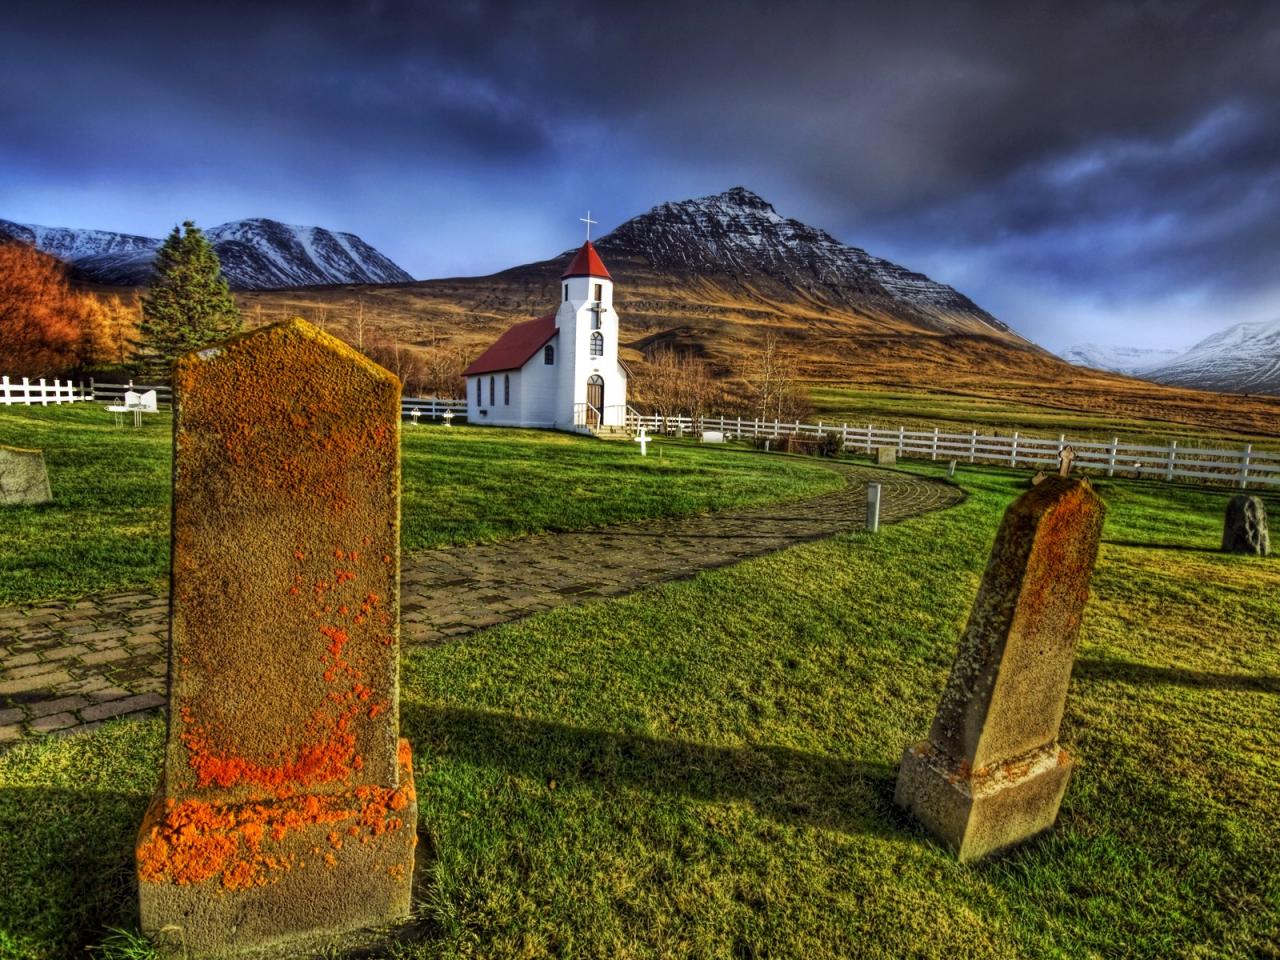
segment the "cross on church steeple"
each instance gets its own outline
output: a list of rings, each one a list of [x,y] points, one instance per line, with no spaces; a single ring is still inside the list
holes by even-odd
[[[586,238],[589,243],[590,240],[591,225],[598,223],[598,221],[591,219],[589,209],[585,218],[578,218],[586,224]]]

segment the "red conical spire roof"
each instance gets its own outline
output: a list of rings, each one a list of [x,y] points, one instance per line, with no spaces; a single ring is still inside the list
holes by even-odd
[[[562,275],[562,279],[567,279],[573,277],[596,277],[613,280],[591,242],[587,240],[579,250],[566,270]]]

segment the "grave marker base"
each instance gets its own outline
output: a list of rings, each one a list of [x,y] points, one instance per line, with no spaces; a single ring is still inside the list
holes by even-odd
[[[1056,744],[1015,760],[1006,761],[982,771],[970,771],[932,746],[927,740],[907,748],[902,759],[895,792],[895,803],[915,816],[926,829],[955,852],[960,862],[973,861],[1014,845],[1052,828],[1074,764],[1069,755]]]
[[[402,738],[399,750],[399,787],[388,789],[364,786],[342,794],[299,794],[273,801],[219,806],[192,800],[170,805],[160,791],[145,815],[137,842],[141,927],[164,956],[206,960],[239,957],[295,957],[311,948],[336,945],[356,931],[397,923],[410,915],[417,813],[409,745]]]

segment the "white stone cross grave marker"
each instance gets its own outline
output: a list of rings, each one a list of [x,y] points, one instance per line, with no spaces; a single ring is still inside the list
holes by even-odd
[[[647,456],[647,444],[653,439],[646,435],[645,427],[641,427],[638,436],[634,437],[634,441],[641,444],[641,456]]]

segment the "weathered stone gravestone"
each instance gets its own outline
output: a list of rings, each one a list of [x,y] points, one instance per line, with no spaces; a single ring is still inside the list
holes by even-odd
[[[1076,455],[1072,447],[1066,446],[1058,453],[1059,463],[1059,475],[1063,477],[1070,476],[1073,461]]]
[[[228,956],[266,947],[291,952],[356,929],[408,916],[416,835],[416,806],[408,743],[398,737],[399,384],[395,377],[332,337],[297,319],[264,328],[181,359],[175,369],[175,433],[171,589],[170,710],[163,780],[140,830],[136,852],[142,928],[165,948],[193,957]]]
[[[1241,494],[1235,496],[1229,501],[1226,511],[1222,544],[1222,551],[1233,553],[1265,556],[1269,555],[1269,533],[1265,503],[1256,496]]]
[[[880,446],[876,448],[876,461],[878,465],[892,465],[896,464],[896,448],[892,446]]]
[[[953,459],[948,462],[947,477],[954,477],[957,469],[957,460]]]
[[[980,858],[1052,827],[1071,772],[1072,760],[1057,742],[1081,619],[1102,530],[1105,507],[1086,481],[1050,476],[1011,505],[1003,518],[964,636],[927,740],[907,748],[900,767],[894,799],[965,861]]]
[[[52,501],[52,493],[42,451],[0,446],[0,505],[37,505]]]

